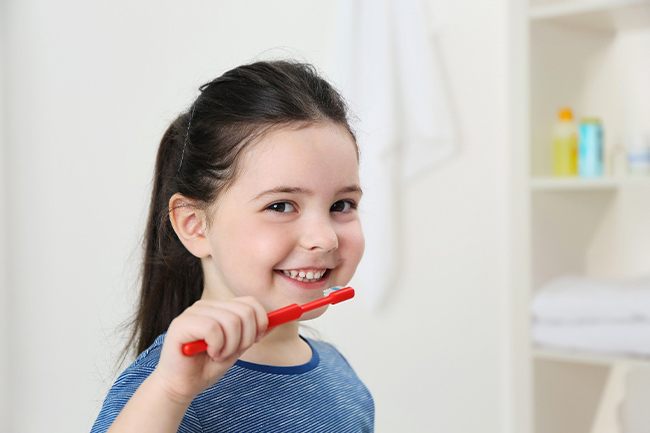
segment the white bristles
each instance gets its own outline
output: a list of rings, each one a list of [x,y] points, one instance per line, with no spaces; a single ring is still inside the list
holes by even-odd
[[[328,296],[333,292],[339,290],[343,288],[342,286],[335,286],[324,290],[323,292],[323,296]]]

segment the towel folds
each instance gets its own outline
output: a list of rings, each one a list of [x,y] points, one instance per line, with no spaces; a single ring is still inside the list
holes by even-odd
[[[540,321],[557,323],[576,322],[592,322],[634,320],[650,320],[650,276],[626,280],[601,279],[573,276],[565,276],[553,280],[543,286],[533,300],[532,311],[535,318]]]
[[[534,297],[531,308],[533,317],[532,335],[535,343],[541,346],[613,354],[619,354],[637,356],[650,356],[650,276],[625,280],[601,279],[573,276],[566,276],[552,280],[541,288]]]

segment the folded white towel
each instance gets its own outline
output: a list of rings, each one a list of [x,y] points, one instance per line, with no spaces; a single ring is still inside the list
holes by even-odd
[[[574,322],[597,322],[646,320],[650,321],[650,276],[625,280],[601,279],[572,276],[567,276],[553,280],[540,289],[533,299],[532,306],[532,312],[535,320],[539,321],[559,323]]]
[[[637,322],[603,323],[560,325],[540,322],[533,324],[532,330],[533,340],[540,346],[613,354],[640,356],[650,356],[650,321],[641,321]]]

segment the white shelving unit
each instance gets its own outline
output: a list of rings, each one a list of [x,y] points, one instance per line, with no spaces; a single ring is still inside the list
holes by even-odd
[[[647,6],[647,0],[583,0],[579,1],[567,1],[537,2],[531,5],[529,12],[529,18],[534,21],[551,21],[576,28],[604,31],[619,30],[625,30],[637,27],[642,28],[650,24],[650,11]]]
[[[609,190],[614,191],[629,187],[639,187],[650,188],[650,176],[629,176],[618,178],[614,177],[594,179],[563,178],[545,177],[534,178],[530,180],[530,187],[532,191],[544,191],[548,192],[571,191],[598,191]]]
[[[650,366],[650,359],[639,357],[632,357],[618,356],[607,354],[587,353],[583,352],[558,349],[554,349],[537,348],[533,352],[535,358],[541,360],[545,360],[565,363],[569,363],[591,365],[599,365],[609,367],[618,364],[625,364],[634,367],[638,366],[644,368]]]
[[[594,277],[626,277],[650,273],[650,176],[608,175],[600,179],[556,178],[551,176],[551,130],[558,109],[566,105],[573,109],[578,118],[595,116],[603,120],[606,151],[624,145],[630,130],[650,131],[650,0],[530,0],[522,19],[526,25],[517,28],[525,42],[519,51],[526,59],[526,67],[519,69],[522,88],[515,92],[517,103],[523,113],[521,139],[527,144],[524,150],[515,151],[515,158],[527,168],[515,171],[515,179],[521,179],[524,186],[513,191],[519,193],[521,209],[514,212],[525,220],[515,237],[520,244],[514,248],[522,255],[513,280],[525,286],[527,294],[520,297],[522,304],[529,302],[540,287],[552,278],[571,273]],[[521,430],[530,428],[535,433],[622,433],[626,431],[622,408],[623,402],[630,398],[626,386],[626,377],[635,369],[650,369],[650,359],[608,355],[535,347],[528,331],[527,335],[529,363],[522,371],[527,375],[519,389],[530,391],[530,410],[526,410]],[[520,315],[530,323],[530,313]]]

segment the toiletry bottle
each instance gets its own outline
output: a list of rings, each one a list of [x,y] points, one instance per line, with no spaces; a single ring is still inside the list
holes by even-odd
[[[579,128],[579,146],[578,165],[579,175],[582,177],[601,177],[604,173],[604,154],[603,131],[602,125],[599,119],[595,118],[586,118],[581,121]]]
[[[553,131],[552,151],[553,169],[554,176],[575,176],[577,173],[577,131],[572,111],[570,108],[562,108],[558,113],[558,118]]]
[[[628,156],[628,163],[629,173],[633,175],[650,175],[650,130],[645,134],[641,133],[631,134],[628,140],[627,148]]]

